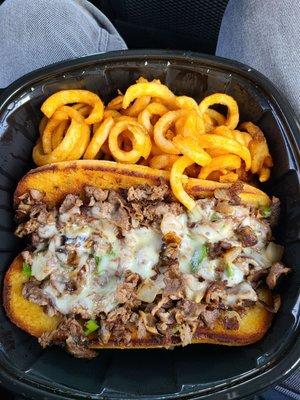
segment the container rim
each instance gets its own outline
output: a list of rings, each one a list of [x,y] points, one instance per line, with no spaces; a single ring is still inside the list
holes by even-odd
[[[271,81],[258,71],[246,65],[239,62],[215,56],[206,55],[201,53],[187,51],[153,50],[143,49],[145,50],[124,50],[92,55],[56,63],[36,70],[23,76],[11,84],[0,93],[0,113],[4,110],[14,96],[21,92],[24,88],[35,84],[40,80],[59,73],[64,74],[71,68],[77,69],[92,66],[100,61],[104,62],[145,60],[156,61],[182,61],[192,61],[194,66],[206,64],[211,68],[218,68],[230,72],[237,73],[267,94],[280,119],[281,123],[286,127],[285,131],[291,143],[293,153],[297,162],[297,170],[300,171],[300,120],[285,97]],[[253,394],[253,390],[249,390],[249,386],[255,386],[255,392],[261,391],[291,374],[300,364],[300,336],[298,335],[282,357],[273,363],[266,364],[265,369],[260,375],[254,375],[236,382],[232,381],[230,385],[206,395],[207,400],[217,395],[221,399],[225,395],[229,398],[235,398],[239,396],[246,396]],[[0,370],[1,384],[20,393],[26,390],[28,394],[38,394],[42,395],[46,393],[49,399],[55,399],[58,395],[62,398],[77,398],[82,396],[82,392],[73,389],[69,393],[67,388],[62,391],[58,389],[54,392],[50,392],[48,388],[41,384],[33,385],[30,379],[26,379],[26,375],[20,377],[8,368],[2,365]],[[141,396],[141,398],[151,398],[159,400],[174,398],[188,398],[201,399],[203,390],[194,390],[187,385],[186,391],[158,396]],[[99,395],[90,395],[91,399],[107,398],[107,394]],[[298,137],[292,133],[299,132]],[[300,328],[299,323],[296,330]]]
[[[28,85],[32,85],[40,79],[50,76],[59,72],[63,74],[73,67],[80,68],[94,64],[100,61],[112,62],[122,58],[122,61],[139,60],[143,57],[152,60],[165,60],[169,57],[178,60],[189,60],[193,62],[198,62],[235,73],[239,70],[239,74],[253,83],[265,92],[269,94],[270,99],[279,112],[283,122],[288,125],[292,132],[295,130],[300,132],[300,115],[294,110],[285,96],[277,87],[273,82],[257,70],[247,65],[237,61],[217,56],[201,53],[189,51],[155,49],[139,49],[137,50],[122,50],[90,55],[77,58],[64,60],[35,70],[19,78],[15,81],[5,88],[0,89],[0,113],[10,100],[10,98],[16,94]],[[299,150],[300,142],[300,138],[290,137]]]

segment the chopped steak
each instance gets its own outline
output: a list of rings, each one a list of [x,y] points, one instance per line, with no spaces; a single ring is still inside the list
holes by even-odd
[[[218,319],[220,314],[220,310],[218,309],[208,310],[210,309],[206,309],[202,311],[201,316],[202,319],[206,325],[210,328],[212,328]]]
[[[270,270],[266,279],[266,282],[270,289],[274,289],[280,276],[283,274],[288,274],[286,273],[290,272],[290,268],[285,267],[281,262],[277,262],[272,265]]]
[[[254,269],[250,271],[250,273],[247,278],[248,281],[251,282],[257,283],[258,282],[262,279],[265,278],[268,273],[268,269],[262,269],[256,270]]]
[[[160,201],[164,200],[167,196],[170,196],[170,190],[168,186],[164,184],[165,185],[153,186],[145,185],[137,187],[130,187],[127,193],[127,199],[129,202],[136,201],[141,202],[145,200],[148,202]]]
[[[233,316],[231,317],[225,316],[223,319],[223,323],[225,328],[229,330],[238,330],[239,328],[239,322],[237,316]]]
[[[179,326],[180,337],[182,345],[183,346],[185,346],[191,343],[193,337],[193,333],[194,333],[191,328],[188,324],[183,324]]]
[[[72,194],[68,194],[65,199],[61,205],[59,209],[59,211],[62,215],[62,213],[71,212],[71,214],[77,213],[78,215],[80,212],[80,211],[79,207],[83,204],[81,200],[80,200],[78,196]]]
[[[30,280],[27,282],[25,282],[23,287],[22,292],[23,297],[32,302],[37,304],[41,306],[44,306],[51,305],[51,301],[45,294],[40,286],[40,282],[36,280]]]
[[[237,182],[230,186],[230,188],[226,189],[215,189],[214,194],[215,198],[219,199],[220,200],[224,200],[236,205],[240,204],[241,201],[239,195],[243,190],[243,184],[241,181],[237,181]]]
[[[93,199],[96,202],[103,202],[107,200],[109,192],[108,190],[104,190],[99,188],[96,188],[92,186],[86,186],[85,189],[85,194],[89,200]]]
[[[225,283],[223,282],[217,282],[215,281],[210,284],[208,288],[205,296],[205,300],[207,304],[213,303],[218,304],[222,298],[225,294]]]
[[[65,340],[65,344],[68,351],[76,357],[81,358],[87,358],[89,359],[94,357],[98,354],[96,352],[88,348],[88,342],[83,333],[82,325],[73,318],[66,318],[59,324],[58,328],[50,333],[45,333],[39,338],[39,342],[43,348],[52,343],[63,343]]]
[[[26,268],[30,268],[31,277],[24,283],[22,293],[26,299],[41,306],[47,314],[60,316],[62,321],[56,330],[41,337],[40,342],[43,347],[52,344],[62,344],[77,357],[91,358],[96,354],[87,347],[91,342],[97,340],[105,344],[111,341],[129,345],[133,339],[156,341],[169,348],[179,341],[183,345],[190,344],[198,329],[212,329],[219,320],[227,330],[237,330],[239,326],[238,315],[259,301],[255,288],[266,279],[269,288],[275,287],[278,277],[290,271],[280,263],[279,256],[271,253],[277,249],[273,242],[268,248],[271,236],[268,222],[259,211],[241,204],[238,196],[243,184],[237,183],[228,190],[217,189],[213,198],[197,200],[195,208],[188,213],[181,204],[174,202],[169,187],[163,183],[156,187],[145,185],[119,190],[104,190],[89,186],[85,187],[83,199],[74,194],[67,195],[60,206],[50,209],[43,203],[43,195],[37,191],[32,191],[19,199],[17,214],[21,219],[16,231],[20,237],[28,235],[32,245],[22,253]]]
[[[225,251],[231,248],[232,246],[232,245],[224,240],[225,241],[220,241],[216,243],[212,244],[209,245],[208,254],[211,259],[214,259],[221,256],[223,253]]]
[[[125,275],[125,277],[124,282],[119,284],[116,291],[116,299],[119,304],[123,304],[125,303],[132,306],[135,304],[136,300],[136,288],[140,278],[138,274],[127,271]]]
[[[236,231],[238,238],[244,247],[251,247],[256,245],[258,240],[257,241],[257,237],[253,229],[249,226],[242,226],[244,227],[239,227]]]

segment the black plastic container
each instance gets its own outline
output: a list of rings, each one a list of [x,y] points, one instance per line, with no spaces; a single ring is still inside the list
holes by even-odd
[[[256,344],[240,348],[205,345],[194,345],[172,351],[162,350],[102,350],[99,357],[91,361],[75,359],[59,348],[41,349],[36,340],[20,330],[9,321],[1,306],[0,313],[0,382],[11,390],[35,399],[63,399],[67,398],[86,399],[114,398],[123,400],[140,398],[155,399],[185,398],[226,399],[243,398],[263,389],[288,375],[299,364],[300,348],[299,328],[300,316],[299,297],[300,269],[300,211],[299,174],[300,154],[297,143],[300,138],[299,125],[286,100],[266,78],[244,65],[224,59],[192,53],[157,51],[125,51],[92,56],[58,64],[39,70],[20,79],[3,92],[0,101],[0,249],[1,283],[5,270],[22,245],[12,234],[13,226],[12,194],[19,179],[32,166],[31,151],[38,134],[37,126],[41,116],[39,109],[43,100],[57,90],[69,88],[85,88],[97,92],[106,101],[115,95],[117,89],[124,89],[141,75],[150,78],[159,78],[179,95],[190,95],[198,100],[213,92],[225,92],[237,99],[241,113],[241,120],[250,120],[258,124],[266,134],[275,163],[271,181],[264,189],[281,198],[282,204],[282,220],[276,236],[285,246],[285,262],[294,268],[293,272],[279,289],[282,294],[283,304],[266,336]]]

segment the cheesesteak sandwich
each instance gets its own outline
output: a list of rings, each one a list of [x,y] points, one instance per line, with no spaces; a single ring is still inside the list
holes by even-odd
[[[280,261],[283,249],[272,241],[271,226],[276,222],[279,202],[275,199],[271,202],[264,193],[253,187],[238,182],[234,185],[190,178],[184,188],[197,199],[193,211],[187,211],[173,196],[169,186],[168,173],[141,166],[125,165],[104,161],[77,161],[45,166],[31,171],[21,180],[16,190],[14,200],[19,224],[16,230],[16,236],[28,238],[28,246],[13,262],[6,275],[4,285],[4,305],[9,318],[20,328],[37,337],[43,347],[53,344],[64,345],[68,351],[77,357],[91,358],[96,355],[95,348],[130,348],[171,347],[193,343],[209,343],[229,345],[245,345],[257,341],[265,334],[278,307],[280,299],[272,293],[280,275],[289,271]]]

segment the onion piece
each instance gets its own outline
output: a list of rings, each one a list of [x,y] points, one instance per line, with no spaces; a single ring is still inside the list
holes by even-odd
[[[269,259],[272,264],[281,260],[283,254],[284,248],[284,247],[274,243],[275,242],[270,242],[267,247],[265,253],[266,257]]]
[[[153,280],[149,279],[146,279],[145,281],[140,284],[137,290],[137,298],[142,301],[148,303],[152,303],[155,299],[160,290],[160,289]]]
[[[154,317],[150,314],[146,314],[145,312],[141,311],[139,311],[139,313],[141,317],[147,331],[153,334],[159,334],[159,333],[154,325],[154,321],[153,323]]]

